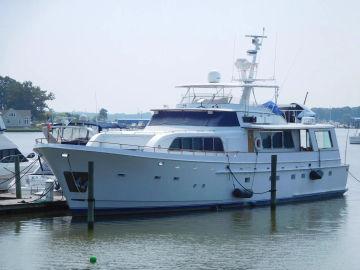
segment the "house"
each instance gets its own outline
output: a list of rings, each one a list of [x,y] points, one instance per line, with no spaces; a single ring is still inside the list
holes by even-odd
[[[31,123],[31,111],[29,110],[17,110],[10,108],[9,110],[5,110],[1,111],[2,117],[6,127],[9,128],[17,128],[30,127]]]

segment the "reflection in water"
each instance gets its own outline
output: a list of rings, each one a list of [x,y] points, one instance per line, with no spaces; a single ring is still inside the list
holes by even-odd
[[[166,216],[121,218],[98,221],[93,232],[88,232],[86,221],[79,222],[69,217],[52,217],[22,221],[14,219],[0,221],[0,243],[12,243],[13,252],[4,257],[0,257],[0,265],[13,268],[20,265],[16,259],[19,251],[24,259],[31,260],[34,269],[42,265],[45,253],[54,266],[69,268],[86,268],[89,255],[96,255],[100,265],[106,269],[121,267],[133,269],[143,269],[158,268],[160,264],[166,269],[196,269],[200,268],[219,269],[250,269],[254,268],[265,269],[281,269],[284,265],[296,267],[325,257],[340,250],[331,248],[331,242],[339,238],[339,233],[346,224],[347,216],[346,198],[309,203],[278,206],[274,213],[268,207],[262,208],[196,213]],[[284,261],[279,263],[274,264],[270,256],[277,256]],[[297,256],[307,256],[307,262],[298,261]],[[21,242],[22,250],[14,248]]]

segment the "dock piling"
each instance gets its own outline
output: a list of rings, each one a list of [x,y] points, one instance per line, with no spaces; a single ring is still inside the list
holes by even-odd
[[[15,158],[15,179],[16,193],[16,197],[17,199],[21,199],[22,198],[21,187],[20,168],[20,160],[18,155],[16,155]]]
[[[277,166],[277,155],[271,155],[271,208],[272,210],[276,208],[276,182],[277,174],[276,176]]]
[[[88,164],[88,211],[87,215],[88,229],[92,230],[94,227],[94,209],[95,205],[94,192],[94,163],[93,161],[89,161]]]

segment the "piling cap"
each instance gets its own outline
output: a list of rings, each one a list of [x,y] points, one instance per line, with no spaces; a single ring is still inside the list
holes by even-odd
[[[91,256],[90,259],[90,263],[96,263],[97,259],[95,256]]]

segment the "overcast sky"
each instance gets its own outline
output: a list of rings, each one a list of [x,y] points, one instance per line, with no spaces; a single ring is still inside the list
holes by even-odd
[[[57,111],[83,111],[92,112],[101,107],[107,108],[111,113],[120,112],[134,113],[165,105],[175,105],[183,91],[173,87],[179,84],[206,82],[208,72],[215,69],[222,73],[223,82],[230,82],[234,58],[234,42],[236,57],[244,57],[244,52],[250,45],[244,34],[260,33],[264,26],[269,37],[263,42],[258,77],[272,77],[276,50],[276,82],[281,86],[279,103],[302,102],[307,91],[309,91],[308,105],[328,107],[345,106],[360,106],[360,1],[305,0],[301,1],[256,0],[212,1],[183,0],[179,1],[88,1],[9,1],[0,0],[0,75],[6,75],[20,81],[29,80],[43,89],[55,92],[56,100],[49,105]],[[259,101],[265,101],[271,97],[267,90],[258,90],[256,94]]]

